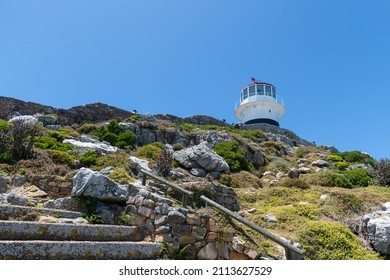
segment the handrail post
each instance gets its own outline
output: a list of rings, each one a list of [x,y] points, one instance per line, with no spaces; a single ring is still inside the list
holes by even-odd
[[[142,172],[142,185],[144,185],[145,187],[146,183],[146,179],[147,175],[146,174]]]
[[[182,198],[182,203],[185,208],[187,205],[187,196],[184,192]]]

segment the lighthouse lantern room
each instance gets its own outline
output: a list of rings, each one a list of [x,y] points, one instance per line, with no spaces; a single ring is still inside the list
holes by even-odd
[[[235,117],[240,120],[241,123],[247,124],[266,123],[279,126],[279,120],[285,112],[284,104],[282,98],[277,95],[275,87],[271,84],[258,81],[254,78],[252,78],[253,83],[246,86],[241,90],[240,97],[235,106]]]

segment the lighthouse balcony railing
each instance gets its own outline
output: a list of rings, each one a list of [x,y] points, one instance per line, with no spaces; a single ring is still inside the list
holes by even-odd
[[[268,101],[272,101],[276,102],[281,105],[284,106],[284,104],[283,99],[279,96],[277,94],[276,98],[272,96],[262,95],[253,95],[255,96],[250,96],[246,98],[238,99],[235,105],[235,109],[236,109],[241,105],[251,102],[258,101],[263,101],[261,100]]]

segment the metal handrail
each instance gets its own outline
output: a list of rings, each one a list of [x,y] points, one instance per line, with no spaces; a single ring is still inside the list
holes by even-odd
[[[286,260],[299,260],[303,259],[304,252],[300,249],[292,245],[286,241],[279,237],[273,234],[253,223],[234,213],[228,209],[219,204],[212,200],[202,195],[200,198],[202,200],[206,203],[206,208],[208,203],[209,204],[226,214],[242,223],[263,235],[264,236],[278,244],[284,247],[286,255]]]
[[[164,179],[158,176],[143,169],[139,170],[142,174],[142,185],[146,186],[146,180],[147,176],[148,176],[154,179],[171,187],[176,190],[181,192],[183,194],[182,201],[183,206],[186,207],[187,205],[188,196],[193,196],[193,192],[187,190]]]

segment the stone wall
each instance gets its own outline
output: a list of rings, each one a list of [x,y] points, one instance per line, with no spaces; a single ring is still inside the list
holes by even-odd
[[[33,185],[37,186],[37,187],[51,196],[56,198],[60,198],[68,196],[71,194],[72,186],[72,180],[71,178],[69,179],[56,176],[52,175],[32,175],[34,176],[30,176],[27,180]]]
[[[259,255],[256,250],[252,249],[242,240],[234,235],[234,232],[226,230],[225,225],[218,225],[216,221],[211,217],[212,209],[195,210],[174,206],[173,201],[162,197],[154,193],[147,190],[141,186],[131,185],[129,198],[127,202],[126,212],[128,216],[127,224],[131,225],[144,226],[144,232],[145,240],[150,241],[164,242],[176,251],[187,246],[185,254],[188,258],[209,259],[257,259]]]

